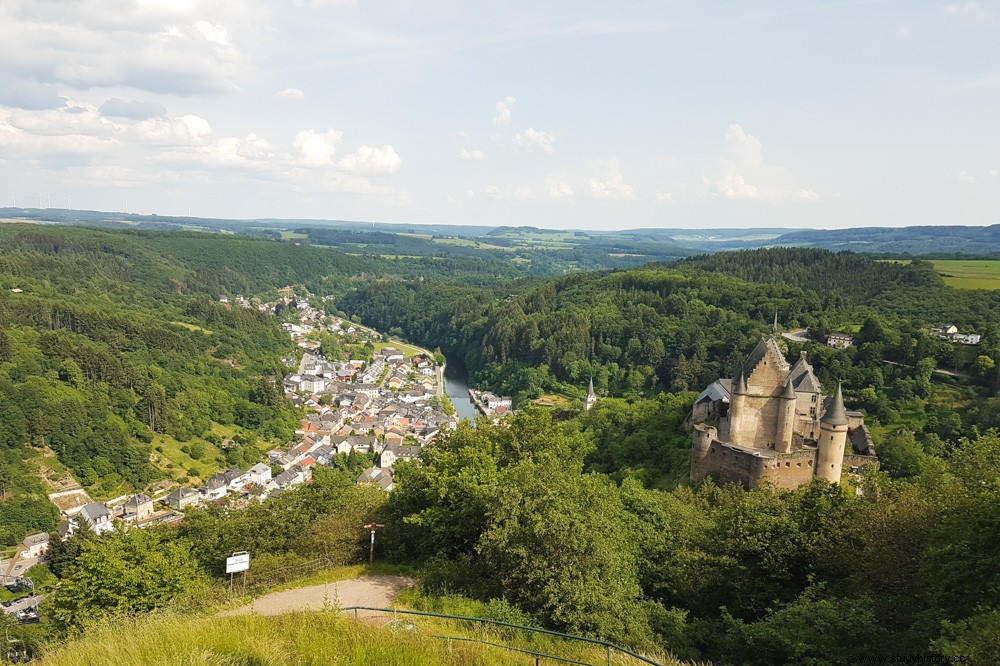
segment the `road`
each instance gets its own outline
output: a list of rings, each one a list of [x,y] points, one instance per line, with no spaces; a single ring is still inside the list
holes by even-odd
[[[17,611],[26,608],[33,607],[37,607],[40,602],[44,597],[44,595],[37,595],[33,597],[25,597],[15,602],[9,607],[2,608],[3,612],[11,615]]]
[[[252,604],[225,612],[223,615],[238,615],[254,613],[261,615],[276,615],[298,611],[314,611],[334,607],[366,606],[389,609],[400,591],[416,585],[412,579],[399,576],[378,575],[352,579],[272,593],[256,599]]]

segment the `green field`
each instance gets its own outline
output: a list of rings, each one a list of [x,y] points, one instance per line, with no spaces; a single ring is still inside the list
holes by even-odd
[[[291,240],[308,239],[308,235],[304,233],[295,232],[286,230],[281,230],[281,240]]]
[[[962,289],[984,289],[989,290],[1000,289],[1000,260],[933,260],[934,269],[944,278],[945,284],[952,287]]]

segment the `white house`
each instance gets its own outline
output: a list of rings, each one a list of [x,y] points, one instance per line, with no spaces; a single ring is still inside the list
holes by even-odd
[[[78,515],[87,527],[97,534],[113,531],[112,515],[108,508],[105,504],[97,502],[92,502],[83,506]]]
[[[255,484],[265,487],[272,477],[272,473],[271,468],[263,463],[258,463],[249,469],[246,474],[249,482]]]
[[[40,558],[48,553],[49,541],[49,534],[45,533],[39,533],[25,537],[22,544],[21,557],[25,559],[34,558]]]

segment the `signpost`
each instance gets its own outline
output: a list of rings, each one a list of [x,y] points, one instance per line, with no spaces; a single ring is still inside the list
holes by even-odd
[[[371,524],[367,524],[363,527],[370,529],[371,534],[370,545],[370,553],[369,562],[372,563],[374,554],[375,535],[376,529],[385,527],[383,524],[377,524],[373,523]]]
[[[233,584],[233,575],[237,572],[244,572],[249,569],[250,557],[248,552],[243,551],[234,552],[232,556],[228,557],[226,561],[226,573],[230,573],[230,594],[232,594]]]

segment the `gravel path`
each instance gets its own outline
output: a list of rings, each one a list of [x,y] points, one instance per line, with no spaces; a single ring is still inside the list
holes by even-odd
[[[365,606],[381,608],[389,608],[400,591],[414,585],[414,580],[399,576],[380,575],[369,576],[272,593],[258,598],[250,605],[228,611],[224,615],[234,615],[255,613],[261,615],[275,615],[297,611],[313,611],[336,606],[343,608],[353,606]]]

